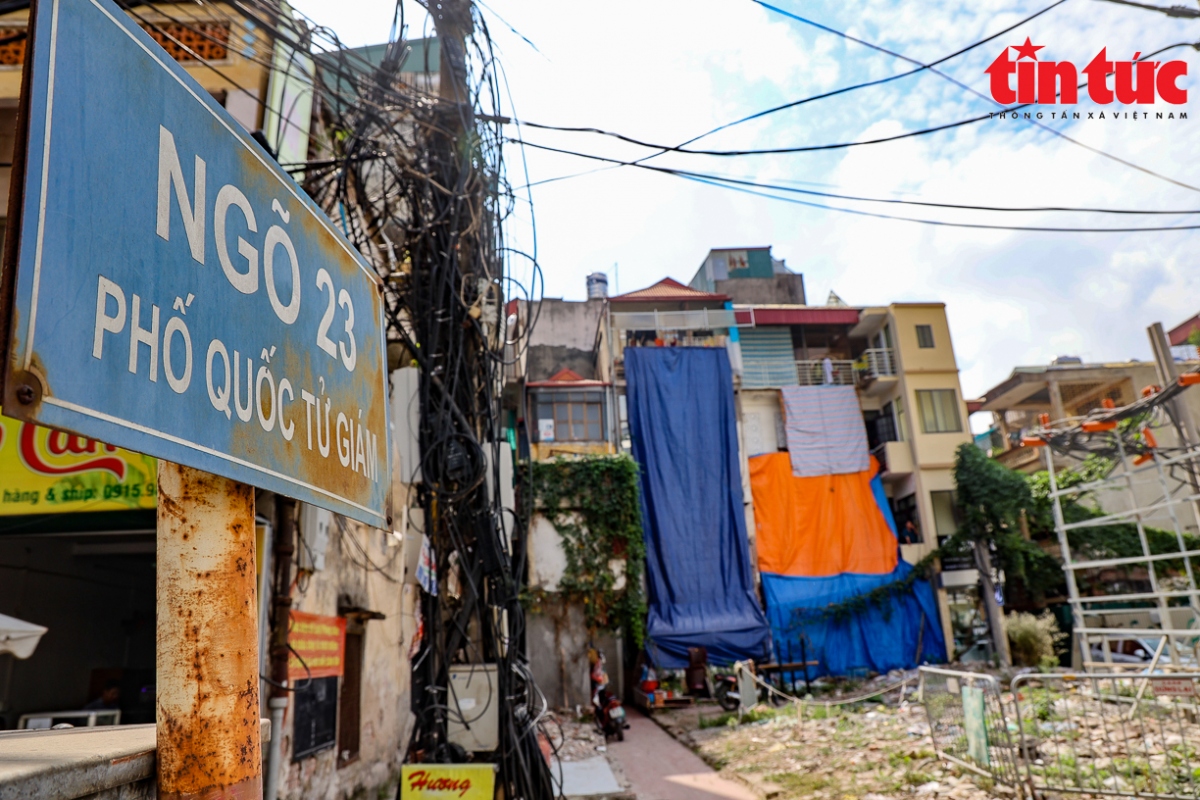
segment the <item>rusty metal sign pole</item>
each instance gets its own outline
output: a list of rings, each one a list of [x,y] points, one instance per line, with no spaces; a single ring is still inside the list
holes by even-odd
[[[253,487],[163,460],[158,465],[157,565],[157,763],[158,800],[262,800],[258,638],[255,589],[255,524]]]

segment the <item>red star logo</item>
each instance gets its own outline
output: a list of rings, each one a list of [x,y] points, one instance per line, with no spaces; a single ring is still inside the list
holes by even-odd
[[[1045,46],[1033,46],[1028,36],[1024,45],[1012,46],[1012,49],[1016,50],[1018,54],[1018,61],[1026,57],[1031,59],[1037,61],[1036,51],[1041,49]]]

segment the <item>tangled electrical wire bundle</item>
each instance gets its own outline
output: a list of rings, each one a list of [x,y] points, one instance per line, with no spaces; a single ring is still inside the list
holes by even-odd
[[[1072,417],[1050,423],[1047,415],[1043,415],[1042,427],[1032,433],[1030,444],[1042,443],[1057,455],[1081,462],[1089,457],[1099,457],[1109,465],[1100,478],[1106,477],[1113,467],[1129,458],[1135,467],[1157,457],[1164,465],[1165,476],[1178,487],[1200,493],[1200,448],[1193,445],[1165,445],[1158,442],[1152,431],[1167,428],[1175,430],[1179,441],[1187,443],[1188,437],[1174,401],[1194,383],[1195,374],[1162,387],[1146,387],[1138,400],[1119,408],[1109,403],[1082,416]]]
[[[546,736],[547,702],[535,684],[523,651],[524,617],[518,594],[525,566],[520,536],[514,549],[504,523],[525,516],[501,504],[502,450],[508,446],[501,424],[501,395],[505,374],[520,354],[506,353],[507,302],[523,298],[536,323],[537,259],[504,245],[504,225],[516,204],[502,157],[500,78],[486,23],[471,0],[450,0],[424,5],[437,29],[437,64],[427,39],[422,63],[408,63],[417,49],[405,36],[404,4],[398,0],[386,45],[347,49],[333,32],[286,10],[277,0],[200,0],[185,6],[117,0],[145,29],[228,81],[228,75],[197,51],[196,43],[233,46],[231,39],[195,23],[198,15],[262,31],[292,54],[283,70],[312,81],[312,132],[307,159],[280,165],[294,175],[377,272],[384,298],[389,368],[413,366],[419,370],[419,474],[399,476],[414,489],[402,502],[419,506],[422,515],[403,518],[421,521],[432,549],[442,591],[422,593],[423,640],[413,662],[413,712],[417,720],[408,757],[431,762],[462,762],[472,757],[449,739],[450,727],[470,727],[493,711],[498,719],[498,743],[493,755],[504,797],[548,800],[559,793],[539,744]],[[450,675],[452,666],[488,683],[484,707],[462,713]],[[258,133],[255,137],[275,154],[293,121],[288,110],[264,107],[264,115],[277,114],[275,142]],[[509,275],[509,258],[516,256],[532,262],[534,286],[526,287]],[[249,49],[240,55],[279,71],[278,56]]]
[[[508,447],[500,425],[500,394],[504,377],[506,275],[503,224],[514,204],[505,176],[499,128],[499,88],[485,22],[469,2],[439,6],[440,67],[438,96],[403,87],[399,77],[409,49],[398,35],[390,41],[378,67],[354,82],[354,97],[334,90],[357,72],[352,53],[339,49],[318,58],[319,74],[334,77],[318,119],[325,130],[315,138],[331,150],[305,167],[309,193],[342,224],[350,240],[375,266],[385,284],[390,361],[420,369],[420,476],[416,495],[442,583],[441,592],[423,594],[424,640],[413,666],[414,708],[418,720],[412,750],[427,761],[463,761],[467,754],[450,742],[449,726],[469,727],[494,710],[500,724],[496,758],[506,797],[547,798],[557,794],[537,738],[547,704],[533,680],[522,651],[523,613],[518,594],[523,565],[510,550],[500,496],[502,449]],[[491,682],[482,708],[462,713],[449,671],[455,665],[470,665],[471,679]],[[405,29],[399,5],[394,32]],[[494,672],[473,666],[495,664]]]

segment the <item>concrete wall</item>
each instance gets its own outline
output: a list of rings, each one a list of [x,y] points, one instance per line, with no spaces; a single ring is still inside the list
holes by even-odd
[[[536,315],[536,322],[530,338],[530,345],[558,345],[591,352],[597,340],[597,332],[606,301],[602,300],[572,301],[551,298],[540,301],[540,312],[536,305],[529,310],[529,315]]]
[[[803,275],[788,273],[775,275],[768,278],[740,278],[715,281],[715,293],[728,295],[734,304],[749,304],[766,305],[775,304],[806,305],[805,289]]]
[[[590,348],[586,350],[562,345],[531,345],[526,352],[526,380],[532,382],[545,381],[563,369],[571,369],[585,379],[596,379],[596,360]]]
[[[416,592],[404,583],[405,547],[385,532],[346,520],[343,527],[331,526],[324,569],[297,583],[293,607],[302,612],[331,616],[337,615],[339,604],[355,606],[384,614],[386,619],[365,621],[359,759],[339,768],[336,747],[292,763],[294,712],[290,709],[283,728],[282,749],[285,772],[281,778],[281,799],[298,800],[345,798],[355,795],[375,796],[377,792],[393,792],[412,723],[410,710],[411,668],[407,655],[412,635],[411,626],[404,626],[405,618],[411,619]]]
[[[550,593],[546,604],[529,612],[526,618],[526,645],[535,682],[553,708],[572,708],[577,704],[586,708],[590,706],[590,683],[587,653],[589,639],[582,606],[577,603],[567,604],[555,593],[567,567],[567,560],[560,534],[546,518],[538,514],[533,517],[528,542],[528,581],[530,588]],[[594,642],[605,654],[609,675],[615,691],[620,690],[623,670],[616,636],[600,632]]]
[[[578,604],[554,606],[526,614],[526,642],[535,683],[546,697],[551,708],[573,709],[578,705],[586,712],[591,706],[590,679],[590,666],[586,655],[589,643],[582,607]],[[616,637],[609,633],[601,633],[594,642],[604,654],[612,691],[620,696],[624,696],[622,659],[623,655]]]
[[[741,405],[746,457],[750,457],[773,452],[786,447],[786,439],[781,440],[783,421],[779,390],[742,390],[739,394]]]

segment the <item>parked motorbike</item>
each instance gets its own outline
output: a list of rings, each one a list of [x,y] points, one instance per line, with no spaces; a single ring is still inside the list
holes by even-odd
[[[741,695],[737,673],[717,673],[713,678],[713,696],[723,710],[731,712],[738,710],[741,704]],[[787,703],[787,698],[760,685],[756,684],[757,694],[756,702],[768,703],[776,707],[780,707]]]
[[[622,703],[608,688],[609,681],[605,668],[605,659],[603,654],[593,648],[589,648],[589,660],[591,664],[591,682],[594,719],[598,730],[608,739],[615,736],[618,741],[624,741],[624,731],[629,727],[626,717],[626,713]]]

